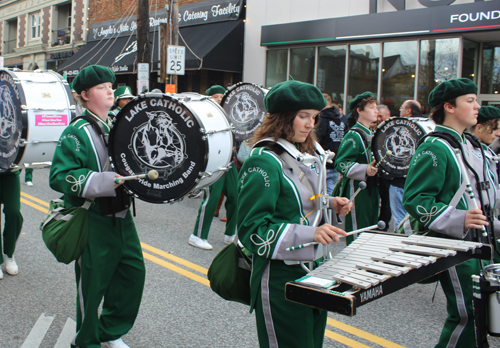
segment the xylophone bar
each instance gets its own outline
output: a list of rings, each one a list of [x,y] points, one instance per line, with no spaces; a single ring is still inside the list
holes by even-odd
[[[413,284],[419,282],[466,261],[472,258],[477,258],[487,260],[491,258],[492,248],[488,245],[464,241],[416,235],[408,236],[371,233],[364,232],[356,240],[334,257],[300,279],[286,284],[286,298],[291,301],[350,316],[355,315],[358,307]]]

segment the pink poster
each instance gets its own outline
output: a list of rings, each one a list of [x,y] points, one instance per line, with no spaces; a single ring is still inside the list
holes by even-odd
[[[64,114],[36,114],[35,117],[35,125],[38,126],[67,126],[68,124],[68,115]]]

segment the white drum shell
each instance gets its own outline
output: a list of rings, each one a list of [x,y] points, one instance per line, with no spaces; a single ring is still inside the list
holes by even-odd
[[[224,111],[212,98],[193,93],[174,94],[173,97],[178,98],[197,118],[202,127],[202,133],[206,134],[208,145],[207,163],[204,175],[193,190],[197,190],[211,185],[221,178],[232,161],[233,155],[233,147],[234,145],[232,133]]]
[[[38,167],[50,165],[58,141],[62,133],[72,118],[71,108],[74,110],[74,104],[69,98],[67,84],[60,75],[52,71],[14,71],[12,72],[19,81],[21,86],[20,90],[24,93],[26,103],[22,106],[26,114],[26,124],[22,126],[27,128],[24,152],[21,159],[14,163],[21,167]]]

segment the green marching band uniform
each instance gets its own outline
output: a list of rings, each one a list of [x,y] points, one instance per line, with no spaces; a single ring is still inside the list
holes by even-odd
[[[208,237],[211,225],[222,193],[227,197],[225,204],[227,223],[226,221],[225,236],[230,237],[235,235],[236,231],[236,215],[237,191],[238,171],[234,162],[233,162],[229,171],[224,174],[221,179],[208,187],[204,187],[203,199],[199,208],[197,218],[192,236],[202,239],[202,241],[190,238],[189,244],[200,247],[204,249],[212,249],[212,246],[206,241]],[[205,95],[212,96],[215,94],[223,94],[227,91],[221,86],[215,85],[206,90]]]
[[[68,126],[62,134],[55,151],[50,172],[49,182],[52,189],[64,194],[64,204],[66,208],[81,206],[87,198],[94,201],[88,212],[89,232],[88,244],[83,253],[75,262],[77,293],[77,333],[72,343],[76,347],[101,347],[101,343],[118,339],[131,329],[136,318],[141,301],[145,278],[145,267],[138,235],[129,209],[122,210],[113,215],[101,215],[101,207],[104,197],[115,197],[114,181],[115,173],[111,171],[106,147],[102,138],[87,120],[80,119]],[[89,66],[78,73],[73,85],[78,93],[101,83],[115,81],[115,76],[109,68],[98,66]],[[106,133],[110,131],[109,124],[88,109],[82,114],[93,118],[102,125]],[[103,298],[102,314],[98,317],[98,308]]]
[[[338,153],[335,159],[335,168],[342,176],[339,195],[350,199],[358,189],[361,181],[367,181],[367,168],[373,160],[370,147],[373,132],[360,122],[356,122],[343,138],[339,147]],[[345,219],[345,230],[348,232],[373,225],[378,223],[379,194],[378,187],[369,185],[366,189],[360,191],[354,201],[354,205],[350,212]],[[353,110],[364,99],[375,96],[370,92],[365,92],[355,97],[349,104],[349,110]],[[355,235],[346,237],[347,246],[355,239]],[[365,143],[359,131],[363,132],[369,142]],[[355,132],[353,129],[359,129]]]
[[[23,217],[21,213],[21,209],[20,194],[21,190],[20,183],[20,170],[10,171],[0,172],[0,204],[3,204],[4,222],[4,226],[3,231],[0,236],[0,249],[6,257],[13,258],[17,240],[21,232],[23,221]],[[4,262],[4,258],[0,256],[0,265]],[[2,273],[0,268],[0,274]]]
[[[131,88],[127,86],[122,86],[117,88],[114,92],[115,105],[110,110],[108,114],[111,118],[112,118],[116,117],[119,112],[122,108],[118,105],[120,99],[132,99],[136,97],[132,94]]]
[[[258,335],[260,347],[322,347],[327,317],[326,311],[286,301],[284,293],[285,283],[303,277],[307,272],[300,266],[299,261],[316,261],[317,246],[303,248],[287,252],[286,248],[313,241],[316,228],[307,214],[315,210],[315,202],[309,199],[312,194],[300,180],[298,173],[273,150],[277,145],[270,141],[256,144],[240,170],[238,189],[238,236],[241,242],[253,255],[251,279],[251,299],[250,312],[255,309]],[[296,81],[287,81],[272,88],[265,98],[266,109],[271,114],[277,111],[308,109],[322,110],[326,103],[320,91],[314,86]],[[318,193],[318,167],[305,165],[290,156],[290,160],[304,173],[314,191]],[[298,104],[294,107],[283,110],[273,105],[280,102],[286,105],[289,100]],[[293,144],[281,138],[280,141],[295,149]]]
[[[429,231],[430,235],[441,236],[447,238],[476,241],[475,234],[482,231],[464,229],[466,212],[473,207],[469,194],[465,193],[459,162],[462,156],[456,154],[449,142],[442,138],[431,134],[420,144],[411,160],[403,196],[403,205],[410,215],[411,225],[416,227],[418,233]],[[483,264],[489,263],[476,259],[471,259],[440,274],[439,279],[447,300],[448,317],[445,322],[437,347],[448,347],[467,348],[476,347],[473,307],[473,293],[471,275],[479,275]],[[499,185],[496,170],[496,164],[493,160],[494,154],[485,145],[481,145],[486,156],[484,158],[480,147],[475,147],[465,136],[453,128],[437,123],[435,131],[443,132],[450,135],[459,142],[466,160],[478,174],[480,179],[489,182],[489,189],[481,191],[482,202],[494,210],[500,197],[498,190]],[[429,96],[429,104],[433,107],[444,101],[448,101],[467,94],[477,94],[477,86],[470,80],[462,78],[445,81],[437,86]],[[467,174],[469,178],[475,197],[479,197],[476,178],[468,168]],[[494,225],[496,236],[500,231],[500,223],[495,217]],[[498,260],[498,255],[494,257]]]

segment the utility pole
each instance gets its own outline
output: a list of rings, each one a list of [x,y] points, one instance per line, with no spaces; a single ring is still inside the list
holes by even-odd
[[[137,0],[137,55],[138,63],[146,63],[151,64],[150,42],[149,39],[149,0]]]
[[[172,13],[172,22],[170,23],[171,37],[170,44],[172,45],[176,45],[176,47],[179,43],[179,39],[178,35],[179,31],[178,18],[178,0],[173,0],[173,8],[171,9]],[[178,92],[178,82],[177,75],[173,75],[172,78],[172,84],[176,84],[175,85],[176,92]]]

